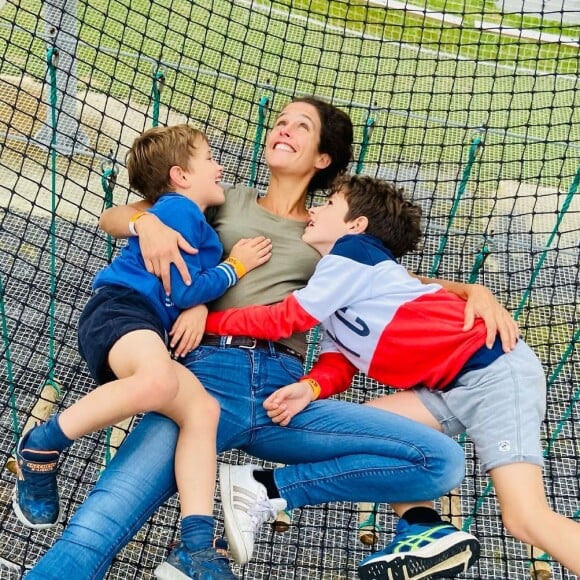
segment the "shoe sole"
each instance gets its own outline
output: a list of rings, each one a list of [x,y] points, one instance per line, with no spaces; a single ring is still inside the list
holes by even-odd
[[[250,559],[252,554],[247,551],[245,543],[243,540],[243,532],[238,526],[234,507],[232,489],[231,466],[226,464],[221,464],[219,468],[219,475],[222,505],[224,516],[225,533],[228,540],[230,553],[232,557],[238,564],[243,565],[247,563]]]
[[[164,562],[158,565],[154,571],[154,576],[161,580],[190,580],[190,576],[185,574],[167,562]]]
[[[51,523],[47,523],[37,524],[30,521],[26,516],[21,509],[19,504],[17,500],[17,486],[15,486],[12,498],[12,502],[13,510],[18,520],[25,526],[32,529],[48,529],[56,526],[61,522],[62,512],[59,513],[55,522]]]
[[[457,574],[464,572],[478,560],[480,547],[479,542],[472,536],[465,534],[466,538],[453,544],[434,555],[418,556],[408,552],[401,554],[390,554],[385,557],[367,563],[359,567],[358,572],[361,580],[417,580],[431,578],[453,577]]]

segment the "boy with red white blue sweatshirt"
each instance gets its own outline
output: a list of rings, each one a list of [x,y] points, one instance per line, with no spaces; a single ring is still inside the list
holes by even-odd
[[[203,213],[208,207],[223,204],[225,199],[221,183],[223,168],[214,160],[206,135],[186,124],[149,129],[136,138],[127,156],[128,183],[152,205],[148,211],[181,233],[199,251],[183,256],[193,283],[186,285],[172,268],[172,292],[167,296],[160,280],[147,271],[136,237],[132,237],[117,257],[94,278],[92,295],[80,316],[78,332],[80,350],[94,379],[100,386],[57,415],[26,433],[17,448],[17,481],[13,505],[18,519],[30,528],[47,528],[57,525],[60,516],[57,470],[60,454],[80,437],[142,412],[156,411],[174,420],[180,428],[175,460],[175,474],[181,505],[181,542],[155,570],[155,576],[162,579],[187,578],[235,579],[228,561],[213,548],[213,505],[216,465],[216,434],[220,411],[218,402],[208,394],[195,376],[171,357],[167,347],[169,333],[181,310],[219,298],[247,272],[266,262],[271,257],[271,242],[263,237],[241,240],[233,247],[229,257],[223,260],[223,248],[216,233],[206,220]],[[132,226],[144,213],[134,215]]]
[[[361,371],[379,382],[405,391],[373,400],[370,405],[406,414],[452,436],[467,430],[481,462],[493,480],[505,526],[516,538],[542,549],[575,573],[580,574],[580,524],[551,510],[543,490],[540,429],[545,410],[545,378],[540,362],[521,338],[511,352],[504,352],[498,336],[490,349],[486,344],[486,328],[479,318],[470,330],[464,330],[464,301],[435,283],[423,284],[396,261],[417,246],[421,236],[421,208],[405,199],[402,191],[389,182],[362,176],[347,176],[337,182],[326,204],[310,209],[311,219],[302,237],[323,255],[307,286],[274,305],[248,307],[209,314],[205,332],[223,335],[246,335],[275,341],[321,323],[323,335],[319,360],[299,382],[280,388],[263,403],[273,421],[284,427],[314,399],[329,397],[348,389],[355,373]],[[407,558],[409,578],[439,577],[433,540],[460,535],[451,525],[442,523],[437,513],[425,505],[409,507],[398,524],[396,550],[388,547],[364,559],[359,566],[360,578],[385,578],[386,562]],[[231,501],[254,466],[224,466],[219,467],[226,531],[231,544],[247,530],[246,513]],[[468,534],[458,544],[457,572],[467,568],[478,556],[477,540]],[[425,546],[408,554],[401,550],[401,535],[417,536],[417,524],[412,519],[420,512]],[[260,473],[260,482],[268,481],[267,473]],[[275,485],[267,486],[270,494]]]

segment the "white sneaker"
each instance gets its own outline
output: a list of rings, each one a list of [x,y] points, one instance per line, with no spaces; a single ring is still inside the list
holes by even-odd
[[[245,564],[251,559],[253,551],[255,535],[259,528],[264,522],[274,520],[279,511],[286,509],[288,503],[282,498],[270,499],[267,494],[266,487],[254,479],[253,472],[262,469],[254,465],[235,466],[227,464],[221,464],[219,470],[222,503],[224,514],[226,536],[228,540],[231,554],[235,561],[240,564]]]

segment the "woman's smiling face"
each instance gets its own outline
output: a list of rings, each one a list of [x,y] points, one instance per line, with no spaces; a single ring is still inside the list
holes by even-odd
[[[308,103],[300,102],[295,102],[287,105],[277,119],[266,140],[265,157],[270,171],[290,174],[303,175],[313,174],[318,170],[329,164],[329,158],[327,154],[321,154],[318,149],[320,141],[321,121],[316,108]]]

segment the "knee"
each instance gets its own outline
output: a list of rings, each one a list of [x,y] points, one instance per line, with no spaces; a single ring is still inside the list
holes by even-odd
[[[502,510],[502,518],[503,524],[509,534],[518,540],[529,544],[533,544],[537,543],[533,529],[537,527],[538,522],[530,523],[528,518],[522,513],[517,510],[509,509],[506,510]]]
[[[442,454],[438,456],[435,467],[436,479],[433,485],[434,497],[438,497],[447,493],[461,484],[465,476],[465,456],[463,448],[452,440],[446,437],[448,444]]]
[[[178,376],[170,369],[165,368],[151,373],[144,373],[138,377],[140,388],[140,394],[143,398],[144,410],[153,411],[161,408],[169,403],[176,397],[179,387]]]
[[[205,392],[197,406],[197,412],[203,417],[205,422],[214,425],[218,425],[221,409],[219,403],[214,397],[206,393]]]

